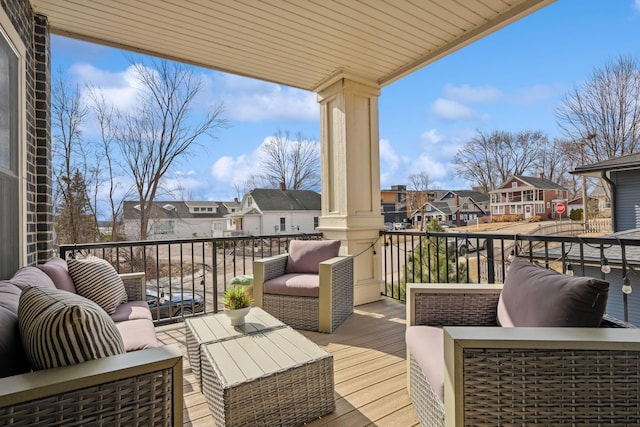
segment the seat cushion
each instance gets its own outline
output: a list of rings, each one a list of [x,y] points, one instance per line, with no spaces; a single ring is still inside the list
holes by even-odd
[[[67,260],[69,272],[74,282],[77,294],[93,301],[105,310],[110,315],[114,313],[117,306],[128,301],[128,299],[123,281],[117,273],[114,267],[105,260],[91,255],[85,257]]]
[[[121,334],[126,352],[141,350],[143,349],[157,347],[158,343],[155,333],[155,329],[152,321],[145,319],[137,319],[116,323],[116,326]]]
[[[444,402],[444,359],[443,328],[427,326],[412,326],[407,328],[405,333],[405,337],[407,348],[415,359],[432,388],[439,398],[441,402]]]
[[[267,294],[274,294],[292,296],[319,297],[319,274],[292,274],[285,274],[265,282],[263,286],[263,292]]]
[[[103,309],[95,303],[78,295],[63,290],[42,288],[27,286],[21,293],[18,310],[18,323],[23,346],[33,369],[38,370],[70,365],[87,361],[124,353],[125,349],[122,338],[115,324]]]
[[[338,256],[341,243],[339,240],[325,240],[321,241],[307,240],[291,240],[289,247],[289,253],[285,273],[297,273],[318,274],[319,270],[319,264],[322,262],[332,258]]]
[[[500,326],[547,327],[595,327],[599,326],[607,305],[609,282],[589,277],[568,276],[531,263],[521,258],[515,258],[510,265],[499,300],[497,319]]]
[[[43,264],[37,266],[40,270],[47,274],[54,284],[56,288],[68,291],[76,294],[76,289],[73,281],[69,273],[67,263],[66,261],[58,257],[53,257]]]
[[[111,316],[112,320],[117,323],[129,320],[136,320],[141,319],[153,321],[149,306],[146,301],[131,301],[117,306],[114,312]]]

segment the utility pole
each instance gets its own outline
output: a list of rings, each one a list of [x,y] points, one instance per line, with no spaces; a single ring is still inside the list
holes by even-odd
[[[583,213],[583,230],[586,234],[588,231],[588,209],[587,190],[586,186],[587,184],[587,180],[586,175],[582,174],[581,176],[582,184],[582,191]],[[582,166],[584,166],[585,160],[585,150],[586,140],[583,139],[581,143],[581,158]],[[596,133],[589,133],[586,138],[587,140],[591,141],[596,137]]]

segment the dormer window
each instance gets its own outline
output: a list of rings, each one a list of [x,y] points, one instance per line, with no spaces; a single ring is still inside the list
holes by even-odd
[[[169,212],[177,210],[176,209],[176,207],[174,205],[170,204],[165,204],[163,207],[164,210]]]

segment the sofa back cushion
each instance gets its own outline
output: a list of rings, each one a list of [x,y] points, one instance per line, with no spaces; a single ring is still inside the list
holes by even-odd
[[[40,270],[47,274],[54,284],[56,288],[68,291],[76,294],[76,289],[68,270],[67,262],[59,257],[53,257],[43,264],[37,266]]]
[[[114,322],[101,307],[87,299],[63,290],[42,288],[27,286],[21,293],[18,311],[18,323],[23,346],[33,369],[38,370],[70,365],[86,361],[124,353],[125,349],[122,338]]]
[[[18,270],[9,281],[16,286],[21,289],[27,286],[34,286],[55,289],[55,284],[48,275],[35,266],[25,266]]]
[[[2,332],[0,334],[0,378],[28,372],[30,369],[28,361],[22,347],[18,327],[18,306],[21,289],[8,281],[0,281],[0,329]]]
[[[117,306],[128,301],[128,299],[123,281],[117,273],[114,267],[105,260],[88,254],[88,256],[71,259],[67,261],[69,272],[74,283],[78,295],[82,296],[91,300],[96,303],[106,311],[110,315],[114,313]]]
[[[499,300],[497,319],[500,326],[547,327],[598,327],[605,312],[608,296],[609,283],[595,278],[564,275],[552,270],[532,264],[521,258],[515,258],[510,265]]]
[[[291,240],[289,247],[289,252],[286,269],[286,273],[296,273],[319,274],[319,264],[338,255],[341,243],[339,240],[324,240],[320,241],[314,240]]]

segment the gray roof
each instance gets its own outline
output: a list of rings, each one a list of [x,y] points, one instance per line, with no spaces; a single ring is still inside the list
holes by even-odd
[[[303,210],[321,210],[321,195],[315,191],[309,190],[291,190],[269,189],[254,189],[249,193],[253,199],[254,203],[258,206],[261,211]]]
[[[158,219],[165,219],[178,218],[182,219],[193,218],[222,218],[230,212],[226,209],[228,205],[238,205],[234,202],[188,201],[154,201],[151,205],[151,218]],[[123,214],[123,219],[136,219],[140,218],[140,214],[138,201],[124,201]],[[216,212],[191,212],[189,208],[190,207],[210,207],[215,208]]]
[[[457,195],[462,198],[469,198],[476,202],[482,202],[489,201],[489,197],[485,194],[478,191],[468,190],[451,190],[441,196],[440,199],[441,199],[451,193],[452,194]]]
[[[640,153],[636,153],[598,162],[588,165],[584,165],[574,168],[576,170],[569,172],[573,174],[599,176],[596,172],[615,170],[621,170],[636,169],[640,168]]]
[[[518,179],[535,188],[542,189],[566,189],[558,184],[546,178],[534,177],[519,175],[515,175],[514,178]]]

